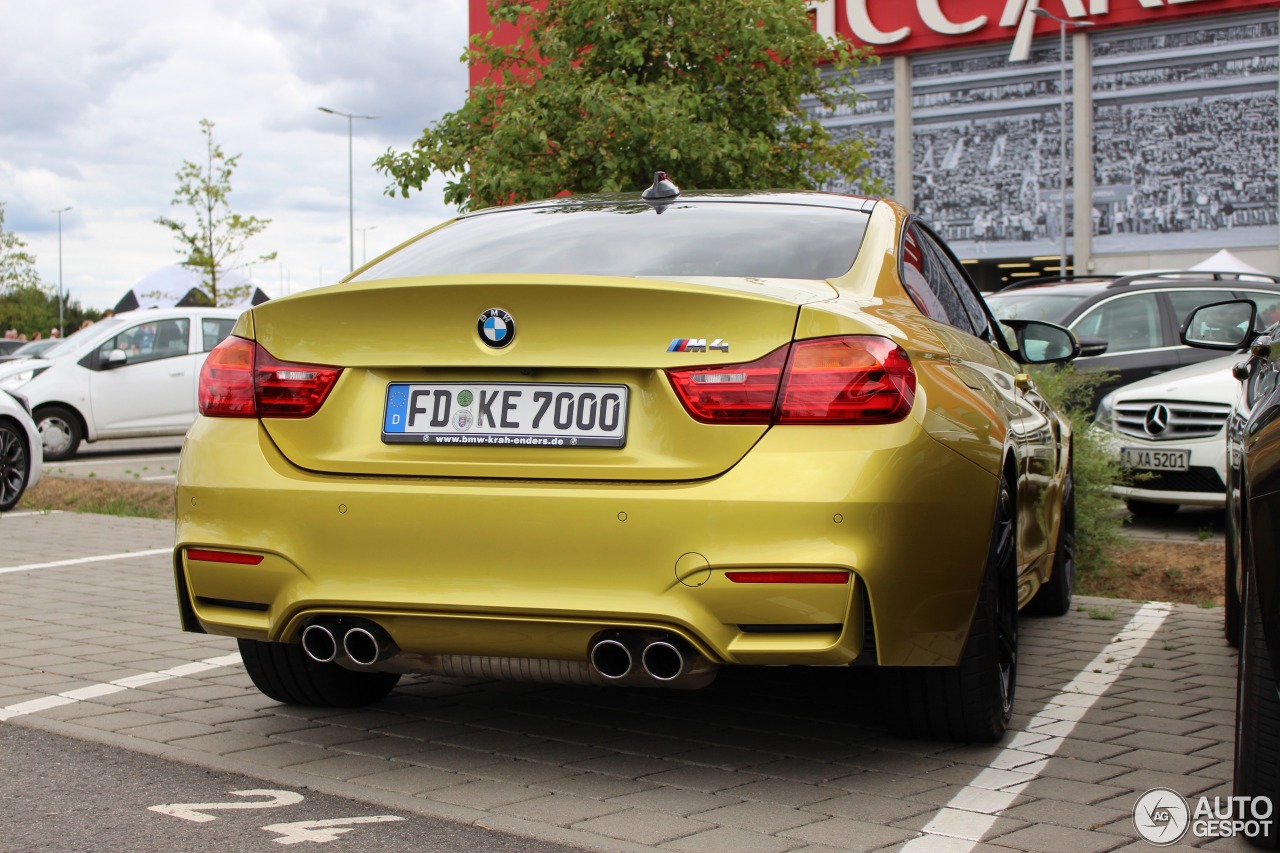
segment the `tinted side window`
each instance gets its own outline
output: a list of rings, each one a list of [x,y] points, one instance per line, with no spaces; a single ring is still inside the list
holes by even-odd
[[[1087,312],[1071,326],[1078,337],[1091,337],[1102,338],[1108,342],[1107,355],[1136,350],[1156,348],[1163,345],[1159,310],[1156,293],[1145,292],[1121,296],[1099,304]]]
[[[112,349],[120,349],[125,353],[130,364],[184,355],[188,354],[188,333],[190,320],[183,318],[162,320],[155,320],[129,327],[102,344],[98,351],[99,359],[104,361]]]
[[[956,296],[939,266],[935,253],[924,240],[913,225],[904,233],[901,269],[903,283],[920,310],[932,319],[968,330],[967,320]]]
[[[1257,307],[1257,319],[1256,324],[1261,328],[1268,328],[1280,320],[1280,294],[1264,291],[1243,291],[1232,294],[1238,298],[1246,298],[1252,300]]]
[[[205,318],[201,320],[202,340],[202,352],[208,352],[229,335],[236,322],[234,319],[214,318]]]
[[[1227,289],[1207,289],[1205,290],[1185,290],[1171,291],[1167,293],[1175,313],[1177,325],[1180,328],[1192,310],[1202,305],[1225,301],[1229,298]]]
[[[987,338],[990,327],[990,321],[979,296],[971,282],[955,261],[953,255],[930,232],[924,231],[923,238],[929,242],[935,252],[940,269],[946,276],[954,290],[969,322],[970,330],[977,335]]]

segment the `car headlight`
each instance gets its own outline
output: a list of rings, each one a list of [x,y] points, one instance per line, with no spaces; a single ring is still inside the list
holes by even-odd
[[[29,369],[1,378],[0,379],[0,387],[11,388],[17,388],[32,380],[39,372],[35,369]]]
[[[1099,403],[1095,416],[1094,425],[1099,428],[1109,431],[1114,431],[1115,427],[1114,420],[1114,403],[1113,394],[1106,394]]]

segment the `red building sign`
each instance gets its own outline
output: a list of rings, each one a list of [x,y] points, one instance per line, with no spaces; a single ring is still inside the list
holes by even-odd
[[[1014,41],[1011,59],[1023,58],[1033,36],[1057,33],[1059,25],[1032,12],[1038,7],[1064,20],[1086,20],[1098,28],[1160,23],[1198,15],[1211,15],[1278,7],[1278,0],[810,0],[809,5],[819,31],[827,35],[841,34],[862,45],[873,47],[879,55],[914,54],[935,50]]]

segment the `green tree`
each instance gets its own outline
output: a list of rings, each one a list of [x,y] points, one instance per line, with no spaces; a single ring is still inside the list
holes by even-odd
[[[190,207],[195,219],[194,225],[166,217],[156,218],[156,222],[171,230],[180,244],[179,254],[184,255],[183,265],[200,271],[215,306],[232,304],[246,297],[251,286],[222,287],[219,282],[220,275],[235,264],[248,241],[266,229],[272,220],[232,213],[228,199],[232,191],[231,177],[241,155],[226,156],[213,137],[214,122],[203,118],[200,124],[206,147],[206,156],[203,165],[186,160],[175,176],[180,180],[170,205]],[[276,251],[253,258],[250,263],[274,260]]]
[[[6,229],[4,225],[5,211],[4,203],[0,203],[0,293],[29,288],[41,289],[42,282],[35,268],[35,256],[27,250],[26,243],[13,232]]]
[[[571,192],[630,191],[647,187],[655,170],[665,169],[682,188],[818,188],[838,178],[877,191],[880,185],[869,176],[869,147],[860,135],[835,140],[815,114],[857,101],[852,82],[869,55],[844,41],[831,43],[816,33],[802,0],[549,0],[537,3],[489,0],[493,21],[516,26],[521,34],[515,44],[497,44],[492,33],[474,35],[463,61],[489,66],[491,77],[472,89],[466,104],[424,131],[407,152],[388,151],[374,164],[392,179],[388,195],[420,190],[433,172],[448,175],[444,200],[466,210]]]
[[[1093,424],[1094,416],[1093,395],[1096,387],[1115,376],[1105,371],[1077,371],[1074,364],[1060,366],[1040,366],[1032,369],[1038,390],[1071,421],[1074,443],[1073,471],[1076,503],[1076,562],[1078,579],[1086,583],[1099,575],[1112,564],[1112,553],[1123,543],[1121,514],[1117,512],[1118,500],[1111,493],[1112,484],[1129,485],[1132,476],[1122,465],[1114,450]]]

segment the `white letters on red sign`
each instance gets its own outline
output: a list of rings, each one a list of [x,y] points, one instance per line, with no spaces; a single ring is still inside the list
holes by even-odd
[[[882,31],[871,21],[867,7],[868,0],[846,0],[846,16],[852,32],[856,39],[862,42],[870,44],[891,44],[905,39],[911,32],[910,28],[905,26],[891,32]]]
[[[906,23],[892,29],[884,29],[872,16],[873,0],[806,0],[806,7],[814,13],[816,31],[828,38],[836,38],[839,32],[848,32],[859,44],[887,46],[908,42],[913,38],[913,25]],[[902,21],[901,5],[913,5],[923,33],[927,30],[942,36],[960,36],[985,28],[993,19],[987,14],[979,14],[962,21],[954,20],[947,12],[948,0],[897,0],[894,5],[897,15],[889,20]],[[1013,31],[1014,40],[1010,60],[1026,59],[1037,24],[1035,10],[1041,7],[1042,0],[989,0],[992,12],[1001,6],[998,27]],[[1054,0],[1054,6],[1061,5],[1060,13],[1067,21],[1112,15],[1111,0]],[[1137,0],[1142,9],[1158,9],[1203,2],[1207,0]],[[879,5],[881,22],[885,20],[886,5]],[[838,20],[838,10],[843,10],[844,20]]]

